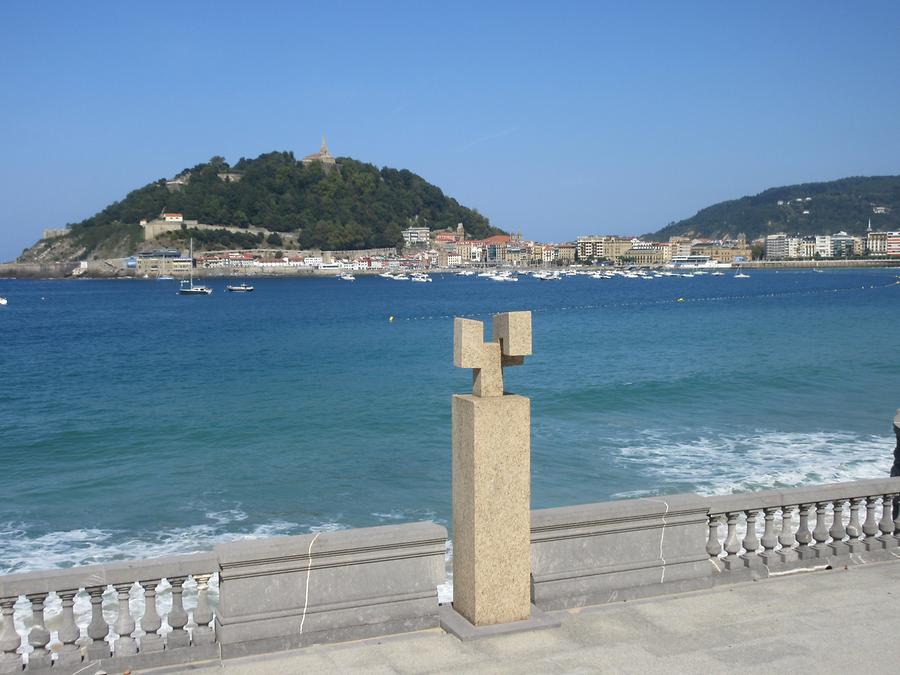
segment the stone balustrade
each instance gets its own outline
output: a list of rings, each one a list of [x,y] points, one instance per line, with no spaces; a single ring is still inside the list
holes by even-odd
[[[814,569],[900,558],[900,518],[893,520],[893,505],[900,497],[900,478],[891,478],[712,497],[684,494],[532,511],[532,600],[539,608],[552,610],[697,589],[804,569]]]
[[[900,517],[894,519],[894,504],[900,497],[900,478],[859,481],[804,488],[769,491],[710,498],[709,504],[707,552],[713,563],[730,572],[749,571],[756,577],[763,569],[765,575],[810,566],[827,566],[844,557],[854,562],[880,559],[900,545]]]
[[[440,623],[436,587],[445,581],[445,529],[430,522],[226,543],[205,554],[0,576],[0,673],[31,672],[73,673],[87,667],[113,672],[227,658],[433,627]],[[893,505],[900,497],[900,477],[724,496],[673,495],[531,511],[531,598],[539,609],[553,610],[703,588],[804,569],[834,568],[900,557],[900,520],[893,519]]]
[[[75,672],[89,665],[122,671],[137,667],[150,667],[208,659],[216,654],[210,587],[218,572],[217,559],[209,553],[141,561],[0,576],[0,611],[3,617],[0,632],[0,673],[20,672],[24,666],[28,672],[51,671],[55,673]],[[192,612],[188,613],[183,599],[187,588],[192,597]]]

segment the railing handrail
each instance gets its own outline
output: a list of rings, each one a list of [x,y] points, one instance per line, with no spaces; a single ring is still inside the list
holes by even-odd
[[[139,560],[131,560],[61,569],[52,569],[0,575],[0,598],[11,598],[25,595],[128,583],[157,581],[163,578],[184,577],[189,575],[210,574],[218,571],[218,558],[213,552],[199,553]]]
[[[720,515],[732,512],[806,504],[813,504],[840,499],[849,499],[898,494],[900,490],[900,477],[894,478],[871,479],[785,489],[760,491],[709,497],[710,515]]]

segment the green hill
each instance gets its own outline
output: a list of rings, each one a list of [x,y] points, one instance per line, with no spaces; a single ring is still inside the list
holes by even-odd
[[[85,221],[68,225],[70,233],[58,248],[81,258],[114,252],[125,254],[133,252],[143,237],[139,220],[156,218],[163,212],[182,212],[185,219],[212,225],[263,227],[278,232],[295,233],[302,247],[334,250],[391,247],[402,242],[401,230],[413,223],[433,229],[454,228],[461,222],[470,236],[482,238],[501,231],[489,225],[488,219],[473,209],[466,208],[411,171],[377,167],[349,158],[338,158],[333,170],[318,162],[306,163],[296,160],[291,152],[270,152],[253,159],[241,159],[232,167],[221,156],[183,171],[178,176],[187,176],[186,182],[171,191],[164,178],[137,189]],[[239,180],[223,179],[218,175],[229,172],[239,174]],[[224,233],[228,239],[241,239]]]
[[[827,182],[801,184],[768,189],[756,195],[722,202],[703,209],[692,217],[673,223],[648,236],[663,240],[676,235],[716,238],[745,234],[751,239],[779,232],[804,235],[829,234],[840,231],[856,234],[864,233],[870,218],[874,230],[900,230],[900,176],[875,176],[871,177],[853,177]],[[876,207],[887,207],[888,213],[875,213]]]

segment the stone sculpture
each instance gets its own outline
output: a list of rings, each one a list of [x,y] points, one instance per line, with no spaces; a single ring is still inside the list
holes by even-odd
[[[452,443],[454,610],[476,627],[531,619],[530,581],[530,402],[528,398],[504,393],[503,366],[522,365],[532,348],[530,312],[511,312],[493,316],[491,342],[484,342],[483,322],[459,318],[454,320],[454,366],[473,369],[473,391],[471,395],[454,395],[452,403]]]

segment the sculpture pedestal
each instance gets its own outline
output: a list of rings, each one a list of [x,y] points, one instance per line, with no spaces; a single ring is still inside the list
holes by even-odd
[[[452,403],[452,460],[454,609],[475,627],[527,620],[531,615],[530,588],[531,555],[530,550],[530,400],[524,397],[512,395],[485,397],[454,395]]]

